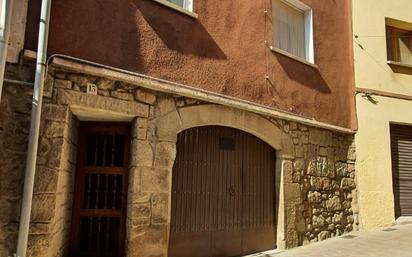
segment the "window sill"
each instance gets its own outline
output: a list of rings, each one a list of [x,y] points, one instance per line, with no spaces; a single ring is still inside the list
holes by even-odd
[[[176,11],[191,17],[196,19],[198,18],[198,14],[195,13],[187,10],[173,3],[169,2],[165,0],[151,0],[153,1],[170,8]]]
[[[412,65],[402,63],[394,61],[387,61],[387,63],[395,73],[399,73],[408,75],[412,75]]]
[[[304,64],[312,67],[316,69],[320,68],[315,64],[310,62],[305,59],[299,57],[289,53],[281,49],[271,46],[270,47],[271,51],[282,55]]]

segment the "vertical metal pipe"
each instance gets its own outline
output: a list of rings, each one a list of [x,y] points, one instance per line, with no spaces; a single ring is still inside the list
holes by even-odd
[[[0,45],[0,101],[1,103],[1,98],[4,79],[4,75],[5,67],[7,56],[7,51],[10,32],[11,21],[12,13],[13,0],[5,0],[2,2],[1,11],[1,22],[0,20],[1,25],[0,32],[1,30]]]
[[[30,127],[29,142],[27,154],[24,188],[22,203],[20,221],[18,238],[17,251],[16,253],[17,257],[26,257],[27,246],[29,230],[31,210],[32,206],[33,190],[36,167],[39,133],[44,82],[46,74],[47,48],[50,16],[51,0],[42,0],[40,20],[38,41],[37,58],[35,80],[33,95],[31,119]]]

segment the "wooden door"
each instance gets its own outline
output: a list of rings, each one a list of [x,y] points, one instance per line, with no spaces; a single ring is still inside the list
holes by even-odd
[[[391,148],[393,180],[393,188],[395,204],[395,213],[396,217],[405,216],[412,216],[412,126],[396,125],[392,124],[390,128],[391,134]]]
[[[124,257],[126,209],[130,145],[130,124],[108,123],[80,123],[79,136],[73,210],[69,256],[74,257]]]
[[[169,246],[169,257],[217,257],[236,256],[275,248],[274,206],[274,188],[275,154],[272,148],[258,138],[238,130],[224,127],[211,126],[188,129],[178,135],[177,148],[177,155],[173,171],[171,235]]]

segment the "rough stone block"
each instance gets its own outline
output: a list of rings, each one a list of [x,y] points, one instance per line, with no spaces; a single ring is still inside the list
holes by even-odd
[[[63,137],[67,134],[65,133],[66,131],[67,125],[65,122],[51,121],[43,121],[42,126],[42,131],[41,135],[47,138]]]
[[[312,144],[318,145],[322,146],[327,147],[332,145],[332,133],[328,131],[319,130],[319,129],[318,129],[313,128],[309,129],[309,142]]]
[[[0,224],[8,224],[12,222],[14,222],[17,224],[20,214],[21,203],[20,199],[8,199],[4,197],[0,197],[0,206],[2,206],[0,209]],[[5,229],[2,226],[2,230]],[[9,232],[14,232],[12,231],[11,231]]]
[[[128,197],[129,203],[130,204],[140,203],[144,203],[149,202],[152,196],[152,193],[150,192],[138,192],[136,193],[130,193]]]
[[[168,226],[165,224],[158,224],[160,225],[140,226],[131,228],[130,235],[127,244],[127,257],[146,257],[150,256],[155,257],[163,257],[167,256],[168,246]]]
[[[285,202],[287,203],[294,204],[300,204],[302,203],[302,199],[300,187],[300,184],[296,183],[284,183],[284,192]]]
[[[113,91],[110,93],[111,97],[123,100],[129,101],[133,101],[134,99],[132,94],[130,93],[129,92],[116,90],[117,91]]]
[[[140,203],[138,204],[134,204],[131,206],[132,210],[132,211],[130,214],[129,218],[134,219],[139,219],[150,218],[151,214],[151,207],[150,203]]]
[[[295,156],[294,149],[295,147],[292,138],[288,135],[290,134],[282,133],[281,142],[282,155],[283,154],[289,156]]]
[[[138,101],[152,105],[155,104],[156,100],[156,95],[148,92],[141,89],[137,89],[135,93],[135,99]]]
[[[171,183],[171,177],[168,175],[170,174],[169,170],[165,169],[161,169],[148,167],[140,167],[141,177],[141,190],[144,192],[169,192],[169,186]]]
[[[56,170],[43,166],[37,166],[35,177],[34,189],[34,193],[55,193],[57,190],[58,177],[58,173]]]
[[[55,79],[54,82],[54,86],[57,88],[67,89],[71,89],[72,87],[72,81],[68,80],[59,79]]]
[[[67,106],[58,105],[45,103],[43,106],[42,111],[42,118],[44,118],[46,120],[59,121],[63,122],[66,121],[68,113],[68,109]]]
[[[326,201],[326,209],[329,211],[337,211],[342,210],[342,204],[341,200],[339,196],[334,196],[334,197]]]
[[[303,146],[295,146],[295,157],[298,158],[303,158],[304,156],[304,150]]]
[[[132,138],[143,140],[147,139],[148,121],[146,118],[136,118],[134,121],[133,125],[132,134]]]
[[[348,165],[346,164],[347,163],[337,162],[335,166],[336,170],[336,172],[337,176],[342,177],[346,177],[348,174]]]
[[[287,183],[292,183],[293,179],[293,163],[290,161],[283,161],[283,168],[284,182]]]
[[[56,199],[55,195],[43,194],[39,194],[41,195],[35,195],[33,196],[33,200],[31,216],[31,221],[34,222],[50,222],[54,216],[55,215],[55,211]]]
[[[90,76],[85,75],[81,74],[71,73],[67,73],[66,75],[67,79],[80,86],[86,86],[88,82],[89,83],[94,83],[96,79]]]
[[[49,223],[35,222],[31,222],[29,230],[29,234],[34,235],[45,235],[50,233],[51,231],[51,224]]]
[[[356,161],[356,151],[355,147],[350,147],[348,150],[347,159],[350,161],[354,161],[352,162]]]
[[[343,178],[341,182],[341,188],[347,190],[351,190],[356,188],[356,184],[354,179],[350,178]]]
[[[96,112],[99,111],[100,115],[105,112],[115,115],[114,114],[120,115],[124,117],[148,117],[149,113],[149,106],[144,104],[133,101],[124,101],[113,98],[93,95],[80,92],[59,89],[57,96],[57,102],[62,105],[81,106],[78,108],[83,108],[90,109]]]
[[[107,79],[102,78],[98,78],[96,82],[95,84],[96,84],[99,90],[112,90],[114,88],[115,82],[115,81]]]
[[[37,235],[29,235],[28,246],[27,252],[27,256],[36,257],[51,257],[50,250],[50,234],[43,234],[39,235],[35,234]]]
[[[321,241],[325,240],[331,237],[331,232],[329,231],[323,231],[319,233],[318,236],[318,240]]]
[[[160,224],[167,223],[169,219],[169,209],[168,211],[169,205],[169,194],[165,193],[157,193],[153,195],[151,200],[152,204],[152,220],[153,224]]]
[[[156,117],[161,117],[166,115],[172,112],[176,111],[175,100],[172,98],[163,97],[159,97],[158,100],[155,113]]]
[[[313,228],[320,228],[324,227],[326,223],[325,218],[321,215],[314,215],[312,219],[312,224]]]
[[[315,192],[312,191],[308,192],[308,201],[311,203],[318,203],[322,202],[322,194],[318,192],[314,191]]]
[[[153,147],[149,141],[145,140],[133,140],[132,147],[132,155],[131,166],[141,166],[150,167],[153,165],[154,157]]]
[[[137,167],[133,167],[129,172],[129,179],[128,192],[129,196],[135,193],[137,193],[141,191],[141,169]]]
[[[175,160],[176,154],[176,145],[175,143],[167,142],[160,142],[156,144],[156,149],[154,165],[156,168],[160,168],[171,169],[173,166]]]
[[[293,164],[293,168],[295,172],[302,172],[305,168],[305,160],[303,159],[296,159]]]
[[[43,93],[43,97],[51,98],[52,96],[53,91],[54,79],[50,74],[47,74],[46,77],[44,85]]]

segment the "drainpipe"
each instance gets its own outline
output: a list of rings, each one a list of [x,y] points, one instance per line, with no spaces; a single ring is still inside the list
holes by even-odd
[[[26,257],[27,246],[29,231],[30,219],[32,204],[34,180],[36,168],[39,134],[44,83],[46,72],[47,50],[48,37],[50,16],[51,0],[42,0],[39,30],[38,41],[37,58],[35,78],[33,93],[32,108],[30,128],[29,141],[27,156],[23,196],[21,210],[19,230],[16,257]]]
[[[10,32],[11,21],[12,13],[13,0],[3,0],[1,4],[1,11],[0,16],[1,14],[0,27],[0,101],[1,103],[1,99],[4,75],[5,67],[7,56],[7,50]]]

